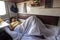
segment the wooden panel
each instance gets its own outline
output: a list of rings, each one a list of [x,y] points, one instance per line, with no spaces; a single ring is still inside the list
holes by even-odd
[[[37,16],[43,23],[53,25],[57,25],[58,23],[58,21],[59,17],[53,16],[40,16],[42,15],[38,16],[37,14]]]
[[[58,24],[59,17],[57,16],[58,17],[54,16],[49,16],[39,15],[35,15],[45,24],[56,25]],[[32,15],[25,15],[21,14],[23,15],[19,15],[19,18],[25,19],[29,17],[30,16]]]

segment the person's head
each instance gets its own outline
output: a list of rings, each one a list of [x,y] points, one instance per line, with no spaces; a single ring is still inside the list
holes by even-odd
[[[16,21],[16,18],[15,17],[11,17],[10,19],[10,23]]]
[[[0,24],[3,20],[2,17],[1,19],[0,17]]]

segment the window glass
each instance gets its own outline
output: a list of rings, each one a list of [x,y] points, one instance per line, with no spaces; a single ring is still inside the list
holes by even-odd
[[[0,1],[0,15],[5,15],[6,14],[5,3],[4,1]]]

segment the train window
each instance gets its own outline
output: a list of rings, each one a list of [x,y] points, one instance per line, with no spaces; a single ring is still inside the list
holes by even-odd
[[[6,14],[5,3],[4,1],[0,1],[0,15],[5,15]]]

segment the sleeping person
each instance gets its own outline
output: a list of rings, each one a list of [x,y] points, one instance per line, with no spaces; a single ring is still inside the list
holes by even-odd
[[[21,24],[21,21],[18,21],[15,17],[11,17],[10,20],[10,29],[13,30],[17,25]]]
[[[51,31],[47,29],[43,23],[42,24],[42,20],[41,22],[36,16],[30,16],[30,17],[26,19],[23,23],[21,23],[14,18],[11,18],[11,24],[10,22],[11,26],[8,26],[3,29],[14,39],[12,40],[39,40],[41,39],[33,36],[39,36],[43,35],[47,37],[50,36],[51,36]],[[14,31],[12,31],[8,28],[10,28]],[[18,25],[15,25],[16,24]],[[52,33],[52,35],[53,35],[53,34]]]

